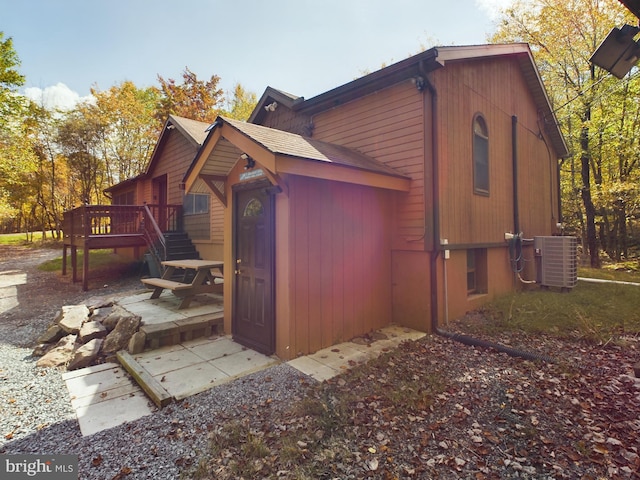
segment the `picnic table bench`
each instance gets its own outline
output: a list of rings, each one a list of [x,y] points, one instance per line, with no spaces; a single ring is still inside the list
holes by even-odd
[[[162,277],[147,278],[140,281],[148,286],[155,287],[150,299],[155,299],[159,297],[164,289],[170,290],[173,294],[182,299],[178,309],[187,308],[195,295],[206,293],[212,293],[220,290],[221,285],[215,283],[216,278],[222,278],[223,261],[213,260],[199,260],[190,259],[186,260],[173,260],[161,262],[166,267]],[[187,277],[187,272],[194,273],[192,280],[189,282],[172,280],[177,269],[185,269],[184,279]],[[220,270],[220,273],[213,272],[212,269]]]

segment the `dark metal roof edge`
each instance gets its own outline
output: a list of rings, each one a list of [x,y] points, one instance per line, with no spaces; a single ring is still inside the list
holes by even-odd
[[[437,48],[432,48],[423,52],[359,78],[299,103],[294,106],[294,110],[312,113],[344,103],[352,99],[372,93],[388,85],[419,75],[419,64],[435,60],[437,56]],[[437,69],[437,64],[432,67]]]
[[[631,13],[640,18],[640,0],[619,0]]]
[[[304,102],[304,98],[296,96],[268,86],[265,90],[259,101],[258,101],[247,122],[250,123],[256,123],[265,112],[264,107],[272,101],[275,101],[290,109],[300,103]]]

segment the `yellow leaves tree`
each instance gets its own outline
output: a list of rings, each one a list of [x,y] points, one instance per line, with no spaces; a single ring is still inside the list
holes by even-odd
[[[77,108],[82,114],[95,128],[99,145],[97,153],[104,165],[106,187],[140,174],[144,169],[150,157],[162,124],[156,120],[155,110],[160,94],[158,89],[154,87],[143,89],[138,88],[130,81],[126,81],[101,92],[95,87],[90,90],[96,102],[82,104]]]
[[[227,109],[222,113],[226,116],[235,119],[244,121],[248,120],[255,107],[257,104],[257,97],[255,93],[247,91],[240,83],[237,83],[233,90],[233,95],[228,97],[227,104]]]
[[[529,43],[572,155],[562,163],[562,181],[565,222],[583,237],[583,244],[588,251],[591,265],[595,267],[600,265],[599,252],[602,245],[602,235],[599,242],[597,227],[601,217],[597,206],[594,202],[594,194],[600,187],[603,181],[602,170],[604,163],[601,129],[595,126],[603,120],[605,113],[603,107],[619,84],[606,72],[590,64],[589,58],[612,27],[629,21],[629,14],[617,0],[535,0],[529,1],[515,0],[511,6],[503,11],[496,32],[490,40],[494,42],[521,41]],[[605,122],[613,122],[615,117],[609,116]]]

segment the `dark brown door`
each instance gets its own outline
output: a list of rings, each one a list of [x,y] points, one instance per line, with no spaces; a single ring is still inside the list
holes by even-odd
[[[234,237],[235,267],[235,281],[233,321],[233,337],[237,342],[262,353],[272,354],[274,350],[275,330],[273,265],[274,251],[274,231],[273,198],[263,188],[235,191],[235,233]]]

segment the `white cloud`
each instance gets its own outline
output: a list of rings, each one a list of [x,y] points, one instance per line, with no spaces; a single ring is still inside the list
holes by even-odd
[[[496,20],[499,16],[502,10],[512,4],[514,0],[474,0],[479,9],[486,13],[492,20]]]
[[[43,89],[36,87],[26,87],[24,93],[26,97],[50,110],[58,109],[65,111],[73,109],[78,103],[86,101],[92,101],[92,96],[81,97],[78,93],[70,89],[66,84],[60,82],[55,85],[49,86]]]

